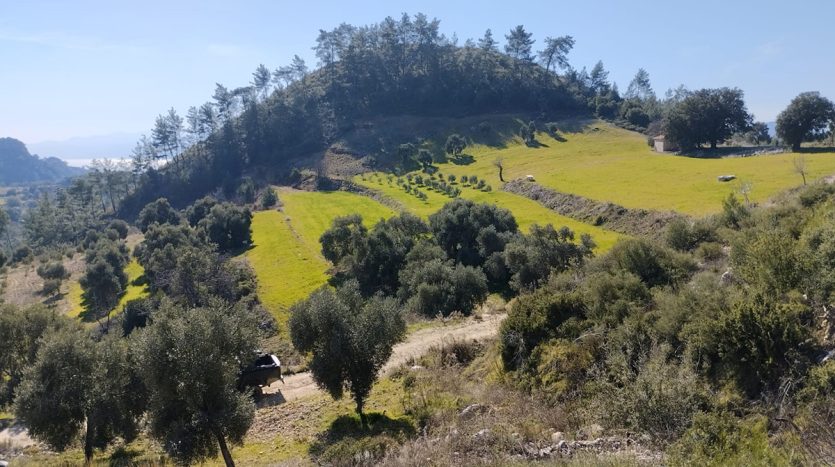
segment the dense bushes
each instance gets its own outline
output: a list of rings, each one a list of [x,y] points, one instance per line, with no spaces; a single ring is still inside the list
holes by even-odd
[[[533,350],[541,343],[551,337],[556,337],[560,335],[561,325],[572,318],[581,318],[585,312],[585,307],[580,297],[572,294],[555,294],[543,289],[521,297],[514,303],[506,319],[502,324],[500,334],[502,359],[506,369],[511,370],[522,368]]]
[[[479,269],[454,263],[448,259],[440,248],[428,242],[424,242],[413,248],[406,257],[406,264],[401,270],[399,276],[401,284],[398,295],[406,304],[407,310],[431,318],[437,314],[446,316],[456,311],[466,315],[483,302],[487,296],[487,281],[483,272]]]

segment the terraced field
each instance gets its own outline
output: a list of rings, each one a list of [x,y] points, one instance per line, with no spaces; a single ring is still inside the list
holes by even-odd
[[[356,213],[362,215],[366,225],[371,226],[381,219],[394,215],[394,211],[367,197],[345,192],[304,192],[280,188],[278,192],[282,205],[282,211],[273,210],[254,213],[252,227],[253,247],[244,254],[258,277],[258,294],[264,304],[281,324],[287,321],[289,307],[326,282],[328,264],[320,254],[319,238],[337,217]]]
[[[493,185],[494,191],[487,192],[458,184],[462,191],[460,197],[478,202],[492,203],[505,208],[512,212],[523,231],[527,231],[531,225],[536,224],[542,225],[551,224],[557,227],[566,226],[573,230],[577,236],[584,233],[590,234],[598,246],[598,251],[606,251],[623,235],[583,223],[556,213],[527,198],[510,193],[494,190],[498,185],[498,181]],[[421,200],[406,192],[393,181],[389,182],[385,176],[373,176],[365,175],[354,178],[355,182],[370,189],[375,190],[397,201],[410,211],[425,218],[439,209],[452,199],[447,196],[431,190],[420,189],[428,195],[428,200]],[[444,173],[455,173],[447,165],[443,165]]]
[[[801,184],[801,176],[795,173],[793,161],[802,155],[792,153],[733,158],[703,159],[655,153],[647,144],[645,136],[601,122],[592,122],[581,131],[561,134],[563,141],[559,141],[544,133],[536,134],[541,147],[529,147],[518,141],[500,149],[483,146],[468,147],[464,152],[474,158],[469,165],[439,164],[440,172],[457,175],[475,175],[486,180],[496,189],[500,186],[497,169],[492,163],[498,158],[503,159],[505,180],[533,175],[538,183],[562,192],[572,193],[596,200],[613,202],[629,208],[641,208],[657,210],[672,210],[691,215],[703,215],[719,211],[723,200],[729,193],[738,191],[743,183],[750,184],[750,199],[759,203],[782,191]],[[806,160],[809,181],[835,174],[835,153],[807,153],[801,156]],[[724,183],[717,181],[717,175],[734,174],[738,180]]]

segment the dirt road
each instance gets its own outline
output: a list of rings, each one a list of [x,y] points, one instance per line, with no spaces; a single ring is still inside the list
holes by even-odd
[[[495,336],[506,314],[485,315],[482,319],[478,320],[472,318],[459,322],[442,326],[435,326],[417,331],[409,335],[405,341],[395,346],[392,356],[383,369],[383,374],[406,362],[411,358],[420,357],[433,347],[457,340],[466,340],[485,339]],[[264,389],[264,393],[273,395],[267,397],[270,406],[316,394],[320,392],[309,372],[304,372],[285,377],[285,384],[278,382],[269,387]],[[35,444],[22,427],[16,426],[0,431],[0,447],[19,449]],[[2,450],[0,450],[0,459],[2,459]]]
[[[384,373],[406,362],[411,358],[416,358],[424,354],[431,348],[455,340],[466,340],[483,339],[492,337],[498,332],[499,326],[506,315],[502,314],[484,316],[482,320],[468,319],[462,322],[440,327],[435,327],[419,330],[409,335],[405,341],[395,346],[392,356],[383,369]],[[320,391],[309,372],[305,372],[292,375],[285,378],[285,383],[277,382],[271,386],[264,389],[264,394],[277,394],[279,400],[289,401],[315,394]]]

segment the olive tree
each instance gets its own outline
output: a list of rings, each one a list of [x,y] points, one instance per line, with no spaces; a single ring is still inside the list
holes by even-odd
[[[15,401],[15,415],[27,428],[31,436],[46,443],[54,449],[61,451],[71,446],[83,431],[83,453],[88,464],[92,457],[94,448],[105,448],[118,437],[131,441],[138,433],[138,420],[144,408],[144,392],[134,373],[135,366],[126,341],[116,336],[107,336],[99,342],[93,341],[86,332],[77,327],[66,327],[45,336],[33,364],[26,370]]]
[[[341,399],[345,390],[350,391],[356,405],[356,411],[363,426],[367,427],[367,420],[363,410],[364,404],[380,371],[392,353],[393,346],[403,338],[405,333],[405,324],[397,300],[377,295],[366,301],[361,298],[356,283],[352,282],[337,291],[326,287],[317,290],[308,298],[292,307],[289,325],[293,345],[300,351],[311,353],[310,369],[317,384],[335,399]]]
[[[241,445],[253,419],[255,407],[251,395],[237,390],[237,381],[240,370],[252,360],[259,343],[259,334],[254,316],[243,307],[217,300],[202,308],[186,309],[164,299],[159,309],[151,316],[151,324],[138,332],[136,345],[141,378],[148,390],[147,414],[150,434],[159,441],[169,455],[183,463],[192,463],[214,457],[220,451],[227,466],[234,465],[228,444]]]

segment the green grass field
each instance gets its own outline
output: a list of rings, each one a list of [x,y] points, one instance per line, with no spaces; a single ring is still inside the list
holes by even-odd
[[[751,184],[750,197],[752,201],[764,201],[778,193],[802,183],[801,177],[794,170],[793,162],[799,154],[766,155],[740,158],[702,159],[655,153],[647,144],[645,136],[598,121],[590,124],[583,132],[562,134],[566,142],[560,142],[543,133],[536,135],[543,147],[531,148],[518,141],[508,143],[506,148],[499,149],[483,146],[466,148],[465,153],[474,157],[474,162],[468,165],[438,164],[442,174],[475,175],[488,181],[495,189],[499,189],[498,173],[492,162],[500,157],[503,161],[505,180],[533,175],[538,183],[562,192],[573,193],[596,200],[613,202],[627,207],[660,210],[672,210],[691,215],[704,215],[721,210],[721,202],[728,194],[739,190],[743,182]],[[801,155],[806,159],[809,181],[835,173],[835,153],[809,153]],[[717,181],[717,175],[736,174],[737,180],[724,183]]]
[[[510,193],[495,190],[499,183],[493,185],[494,191],[486,192],[469,187],[458,185],[463,190],[460,197],[478,202],[491,203],[510,210],[513,214],[522,230],[526,231],[534,224],[544,225],[551,224],[557,227],[566,226],[573,230],[579,239],[579,234],[586,233],[592,236],[600,251],[607,251],[623,235],[578,221],[558,214],[529,199]],[[379,192],[399,202],[408,210],[420,216],[426,218],[452,199],[445,195],[426,189],[421,189],[429,196],[425,202],[406,192],[394,182],[389,183],[385,176],[375,177],[367,175],[354,178],[355,182]],[[444,173],[453,173],[450,169]],[[449,166],[444,165],[444,170]]]
[[[126,267],[125,271],[128,277],[128,287],[118,304],[110,314],[112,316],[116,313],[120,312],[127,303],[132,300],[141,298],[148,295],[147,285],[136,283],[144,274],[144,270],[134,257]],[[67,298],[70,304],[68,316],[73,317],[80,317],[85,311],[83,304],[81,284],[77,281],[73,281],[69,286]]]
[[[392,216],[395,212],[367,197],[345,192],[304,192],[289,190],[279,190],[279,197],[283,206],[283,212],[271,211],[255,212],[252,225],[253,247],[244,254],[258,277],[258,294],[265,306],[281,324],[286,323],[289,307],[326,282],[328,265],[320,253],[319,237],[327,230],[336,217],[357,213],[363,216],[366,225],[371,226],[382,218]]]

